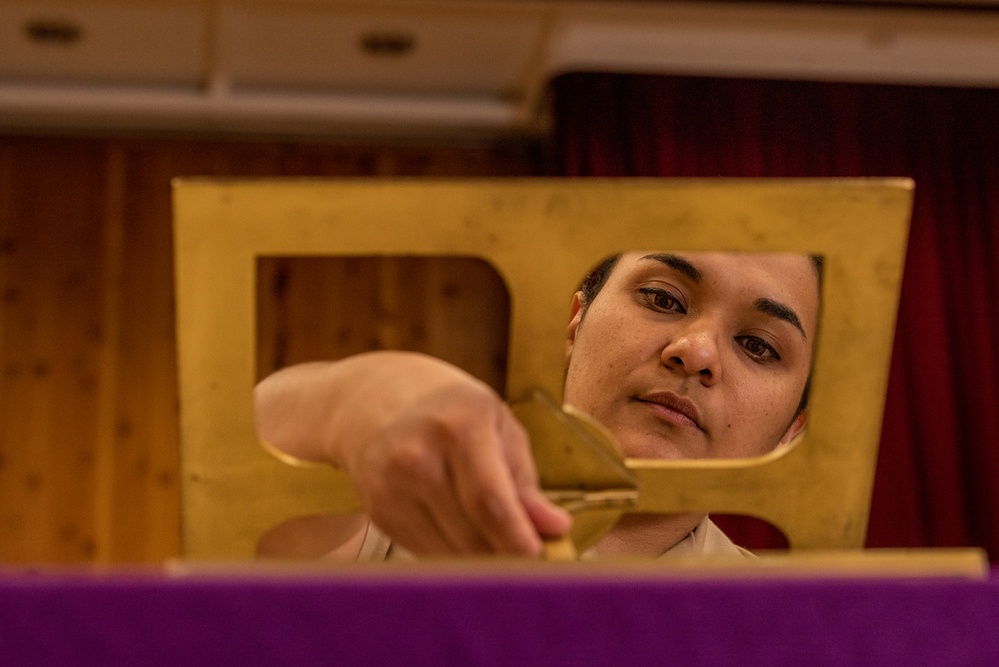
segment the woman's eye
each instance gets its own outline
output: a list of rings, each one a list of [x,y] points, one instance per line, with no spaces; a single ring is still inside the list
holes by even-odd
[[[639,292],[641,293],[649,305],[659,310],[670,312],[674,312],[682,314],[687,312],[677,297],[668,291],[660,288],[640,288]]]
[[[750,355],[762,361],[776,361],[780,360],[780,356],[776,351],[773,346],[762,339],[754,336],[743,336],[738,339],[740,343]]]

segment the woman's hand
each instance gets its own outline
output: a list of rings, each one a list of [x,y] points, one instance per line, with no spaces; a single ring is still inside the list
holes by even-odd
[[[421,555],[492,553],[534,555],[541,553],[541,536],[561,536],[572,525],[568,513],[546,500],[539,489],[527,434],[494,390],[453,366],[435,358],[410,353],[382,352],[366,354],[329,364],[309,364],[284,370],[261,383],[256,392],[258,433],[272,445],[301,458],[332,461],[349,471],[370,518],[400,546]]]

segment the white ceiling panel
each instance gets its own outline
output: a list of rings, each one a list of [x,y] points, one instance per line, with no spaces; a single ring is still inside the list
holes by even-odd
[[[334,12],[315,7],[244,6],[223,4],[218,19],[219,38],[218,63],[233,88],[299,88],[387,94],[408,93],[472,96],[513,97],[523,88],[541,49],[544,26],[538,12],[468,7],[438,8],[424,4],[404,10],[370,4],[365,8],[344,5]]]
[[[198,86],[203,79],[206,46],[208,39],[202,2],[124,2],[111,3],[85,2],[16,1],[0,3],[0,79],[38,83],[63,82]]]

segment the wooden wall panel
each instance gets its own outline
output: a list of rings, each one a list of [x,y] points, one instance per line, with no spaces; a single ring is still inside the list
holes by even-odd
[[[0,136],[0,562],[156,562],[179,553],[179,474],[170,197],[169,179],[179,176],[470,176],[535,175],[539,170],[532,146],[513,142],[500,145],[342,145],[123,138],[49,138]],[[323,263],[270,259],[261,270],[262,310],[276,319],[262,319],[261,365],[273,366],[319,355],[334,356],[375,347],[405,347],[443,353],[495,385],[499,382],[505,349],[503,289],[493,274],[475,265],[395,258],[366,262],[349,259]],[[344,308],[317,310],[314,299],[328,300],[331,293]]]
[[[366,257],[358,258],[262,258],[258,267],[258,376],[264,376],[286,365],[314,359],[334,359],[374,349],[402,349],[428,353],[456,364],[503,393],[506,363],[509,298],[501,278],[486,262],[470,258]]]
[[[31,151],[4,150],[3,217],[3,341],[3,391],[0,395],[0,439],[5,465],[0,483],[5,533],[2,544],[16,558],[29,558],[44,552],[57,561],[76,561],[94,556],[93,520],[96,451],[94,437],[97,384],[97,355],[102,336],[100,276],[92,270],[102,259],[102,198],[105,182],[101,147],[79,144],[64,148],[53,142],[36,142]]]

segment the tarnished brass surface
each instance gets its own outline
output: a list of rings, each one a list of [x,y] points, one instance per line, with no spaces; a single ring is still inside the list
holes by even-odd
[[[784,530],[793,549],[860,548],[865,534],[912,195],[910,180],[681,180],[323,181],[181,181],[175,184],[175,234],[184,491],[184,552],[195,558],[248,558],[259,533],[291,515],[357,507],[347,478],[333,470],[298,470],[279,464],[254,442],[250,395],[254,383],[255,261],[258,256],[379,255],[473,255],[489,260],[505,280],[512,299],[508,391],[518,397],[534,387],[561,396],[567,300],[588,268],[610,253],[638,249],[808,252],[825,256],[822,317],[813,374],[808,428],[797,442],[767,456],[749,460],[626,461],[638,484],[637,510],[648,512],[716,511],[757,515]]]
[[[638,499],[637,481],[627,468],[615,438],[597,422],[571,408],[563,409],[548,396],[538,390],[523,399],[512,404],[513,413],[529,433],[540,485],[549,499],[571,512],[574,518],[571,536],[575,552],[581,552],[594,544],[612,528],[623,512],[636,506]],[[552,546],[547,552],[550,558],[570,551],[555,551]]]
[[[401,577],[416,577],[453,583],[457,577],[470,578],[485,576],[494,582],[508,576],[515,580],[539,577],[550,583],[587,579],[649,581],[790,578],[878,579],[951,578],[978,580],[989,578],[989,561],[984,550],[975,548],[802,550],[761,553],[759,558],[752,559],[739,555],[687,555],[653,560],[644,558],[582,559],[569,568],[562,562],[575,557],[571,540],[547,543],[549,557],[545,560],[506,558],[443,558],[419,560],[397,560],[380,563],[348,563],[333,568],[328,561],[259,561],[237,563],[187,559],[167,562],[167,573],[178,578],[216,576],[228,578],[318,580],[360,579],[389,581]]]

